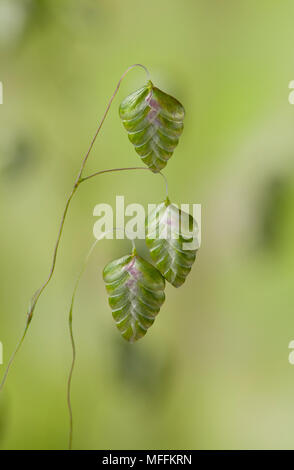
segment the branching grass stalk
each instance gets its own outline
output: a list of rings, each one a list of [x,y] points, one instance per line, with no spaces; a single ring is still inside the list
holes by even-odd
[[[71,201],[81,183],[82,182],[92,177],[91,174],[89,177],[83,178],[83,173],[88,159],[97,137],[101,129],[113,101],[120,87],[121,83],[130,70],[136,67],[140,67],[144,69],[149,80],[149,73],[145,66],[138,64],[134,64],[127,69],[120,78],[115,90],[109,101],[106,109],[99,124],[88,149],[83,159],[72,189],[69,195],[63,212],[53,253],[52,263],[48,277],[44,283],[37,290],[32,297],[30,303],[27,313],[25,327],[22,335],[15,349],[10,358],[0,385],[0,392],[3,388],[5,383],[11,366],[14,360],[16,355],[21,347],[28,331],[37,303],[41,295],[48,285],[51,280],[55,270],[57,255],[63,230],[65,221]],[[100,173],[98,172],[92,176]]]

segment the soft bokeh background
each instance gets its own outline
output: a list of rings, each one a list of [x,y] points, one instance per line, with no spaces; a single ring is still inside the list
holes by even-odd
[[[78,359],[73,381],[74,447],[82,449],[177,449],[294,448],[294,367],[288,363],[288,344],[294,337],[293,209],[294,197],[294,107],[288,102],[289,82],[294,79],[294,6],[292,0],[229,1],[209,0],[82,0],[0,0],[0,79],[4,85],[4,104],[0,106],[0,338],[3,344],[5,365],[23,327],[28,299],[47,275],[64,202],[98,122],[122,72],[133,62],[141,62],[150,69],[154,84],[180,99],[187,111],[185,130],[179,145],[164,172],[168,178],[171,198],[176,203],[202,203],[202,245],[196,265],[184,286],[177,290],[167,285],[167,299],[156,322],[144,339],[133,346],[124,342],[114,326],[100,273],[107,262],[128,252],[128,241],[103,241],[97,249],[81,282],[74,317]],[[158,202],[165,196],[161,177],[139,172],[101,176],[82,186],[70,209],[53,282],[39,302],[31,328],[0,398],[0,446],[4,449],[61,449],[67,447],[68,419],[66,404],[66,383],[71,357],[67,325],[67,315],[74,279],[93,238],[93,207],[100,202],[114,203],[116,194],[124,194],[127,202]],[[87,171],[119,166],[141,165],[118,118],[119,101],[146,82],[143,70],[133,70],[123,84],[90,159]],[[140,253],[145,254],[143,244],[139,244]]]

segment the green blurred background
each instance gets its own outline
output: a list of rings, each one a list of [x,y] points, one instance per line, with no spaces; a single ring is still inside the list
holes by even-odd
[[[4,365],[0,366],[1,375],[23,327],[29,297],[47,276],[61,212],[82,158],[121,74],[131,63],[140,62],[147,66],[156,85],[179,99],[186,107],[185,130],[179,145],[164,172],[169,182],[171,199],[177,203],[202,203],[202,246],[190,277],[180,290],[167,285],[167,299],[156,322],[144,339],[132,346],[124,342],[115,328],[100,272],[107,262],[128,252],[129,241],[101,241],[80,284],[74,316],[74,328],[77,344],[77,364],[73,381],[74,449],[181,449],[294,448],[294,367],[288,363],[288,344],[294,337],[293,209],[294,197],[294,106],[289,105],[289,82],[294,79],[294,6],[292,0],[229,1],[209,0],[82,0],[0,0],[0,78],[4,86],[4,103],[0,107],[0,339],[4,347]],[[0,398],[0,445],[2,449],[61,449],[67,447],[68,419],[66,404],[66,383],[71,357],[66,319],[74,280],[93,239],[93,207],[100,202],[114,204],[115,195],[126,195],[126,203],[156,203],[165,197],[161,177],[139,172],[100,176],[81,187],[72,204],[63,237],[54,280],[40,300],[24,346],[14,364],[5,389]],[[90,159],[87,171],[119,166],[138,166],[140,162],[118,118],[118,104],[126,95],[145,83],[144,71],[137,69],[128,75],[111,110]],[[146,254],[143,244],[139,243],[140,254]]]

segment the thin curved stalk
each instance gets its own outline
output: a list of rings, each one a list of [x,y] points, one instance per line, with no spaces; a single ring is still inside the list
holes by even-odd
[[[120,168],[101,170],[93,173],[81,179],[81,183],[88,180],[96,176],[106,173],[124,171],[136,170],[140,170],[151,171],[148,167],[122,167],[124,168]],[[168,198],[169,194],[168,186],[168,182],[166,177],[162,172],[158,172],[159,175],[162,176],[165,182],[166,194],[166,198]]]
[[[73,332],[72,319],[72,315],[74,302],[77,289],[81,278],[86,267],[88,261],[98,241],[97,239],[92,246],[86,258],[82,268],[77,278],[74,288],[71,303],[69,314],[69,324],[68,322],[69,327],[70,337],[72,348],[72,361],[68,379],[67,386],[67,401],[69,413],[70,422],[69,433],[69,450],[71,450],[72,446],[73,422],[73,418],[71,402],[71,386],[72,378],[76,357],[76,350]]]
[[[73,291],[69,313],[68,322],[71,343],[72,349],[72,361],[68,378],[67,385],[67,402],[69,414],[69,438],[68,449],[71,450],[72,449],[73,429],[73,416],[71,400],[71,389],[72,379],[76,358],[76,349],[73,331],[73,310],[75,298],[78,286],[82,276],[84,272],[88,262],[95,248],[97,243],[101,240],[109,233],[115,231],[121,230],[125,232],[122,228],[117,227],[112,230],[105,232],[102,236],[95,240],[88,253],[82,266],[82,268],[76,280]],[[135,241],[131,239],[133,252],[135,251]],[[127,171],[127,168],[123,169]],[[128,169],[134,169],[133,167]],[[141,167],[136,169],[142,169]]]
[[[73,449],[72,448],[73,423],[73,417],[71,401],[71,385],[73,372],[76,358],[76,349],[73,332],[72,323],[72,312],[73,308],[74,296],[73,296],[70,309],[69,316],[69,325],[70,337],[72,349],[72,361],[68,379],[67,386],[67,401],[69,413],[69,418],[70,422],[69,429],[69,450]]]
[[[149,79],[149,73],[146,67],[141,64],[134,64],[127,69],[120,78],[115,90],[109,101],[106,109],[99,124],[88,149],[83,159],[72,189],[66,202],[65,209],[64,209],[59,227],[58,234],[53,253],[52,263],[48,277],[38,290],[33,294],[28,311],[24,331],[9,361],[0,385],[0,392],[3,388],[5,383],[11,366],[24,340],[33,316],[36,305],[41,295],[51,280],[54,273],[58,251],[66,217],[71,201],[79,186],[82,181],[82,175],[91,151],[104,122],[113,101],[118,91],[123,80],[129,71],[136,67],[140,67],[144,69]]]

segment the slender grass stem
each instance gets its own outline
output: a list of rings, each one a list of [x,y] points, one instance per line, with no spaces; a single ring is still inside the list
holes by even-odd
[[[73,427],[73,417],[71,401],[71,386],[73,373],[76,357],[76,349],[73,331],[73,309],[76,292],[81,278],[83,274],[86,267],[88,261],[98,241],[97,239],[92,246],[88,254],[80,272],[76,280],[73,292],[69,314],[68,324],[69,326],[70,337],[72,349],[72,361],[69,374],[67,385],[67,402],[68,406],[70,423],[69,428],[69,443],[68,447],[70,451],[72,447]]]
[[[116,227],[112,230],[108,231],[102,234],[102,236],[95,240],[88,253],[83,264],[80,272],[76,280],[73,291],[69,313],[68,322],[71,343],[72,349],[72,361],[69,373],[67,384],[67,402],[69,414],[69,434],[68,449],[71,450],[72,448],[73,432],[73,416],[71,400],[71,389],[73,373],[76,359],[76,349],[73,330],[73,310],[77,289],[82,276],[86,268],[88,262],[95,248],[97,243],[105,237],[108,233],[121,230],[121,231],[125,232],[125,230],[119,227]],[[135,249],[135,241],[131,239],[133,252]]]
[[[117,172],[135,170],[139,170],[152,171],[147,167],[124,167],[120,168],[108,169],[98,171],[93,173],[81,179],[81,183],[90,179],[96,176],[106,173]],[[167,199],[169,195],[168,185],[168,182],[166,176],[161,172],[156,173],[159,174],[164,180],[165,182],[166,194]]]
[[[73,423],[73,417],[71,401],[71,385],[73,372],[76,358],[76,349],[73,332],[72,321],[72,314],[74,298],[74,294],[73,296],[69,314],[69,327],[70,337],[72,349],[72,361],[69,375],[67,385],[67,402],[68,406],[70,423],[69,430],[69,450],[71,450],[72,446]]]
[[[57,256],[65,221],[71,201],[81,182],[83,181],[82,176],[88,159],[97,137],[101,129],[113,101],[118,91],[123,80],[130,70],[136,67],[140,67],[144,69],[149,80],[149,73],[146,67],[141,64],[134,64],[129,67],[122,75],[119,80],[114,92],[109,101],[105,111],[99,123],[96,131],[88,149],[83,159],[72,189],[69,195],[63,212],[53,253],[52,263],[48,277],[38,290],[33,294],[27,314],[27,317],[24,331],[9,361],[0,385],[0,391],[3,389],[11,366],[15,358],[15,357],[22,345],[33,317],[34,311],[38,301],[41,295],[51,280],[55,270]]]

